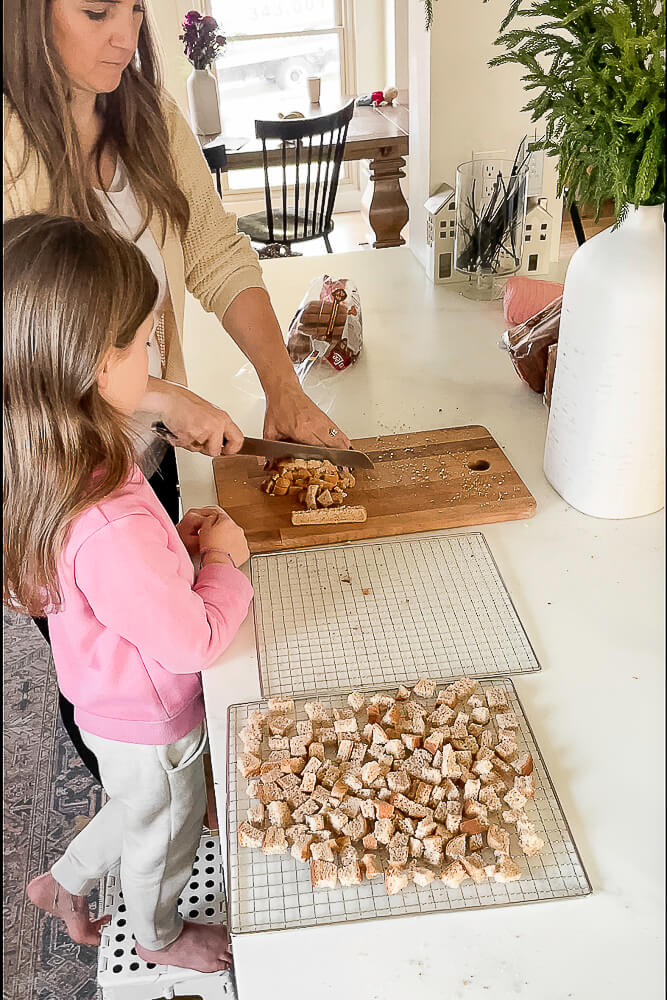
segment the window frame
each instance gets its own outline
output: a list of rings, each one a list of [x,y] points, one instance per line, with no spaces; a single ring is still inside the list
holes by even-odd
[[[229,41],[247,41],[337,34],[339,39],[341,96],[356,94],[356,44],[354,28],[354,0],[335,0],[337,11],[337,25],[330,27],[255,34],[226,35]],[[239,189],[231,189],[228,182],[228,173],[223,170],[221,179],[222,183],[222,196],[226,204],[235,205],[244,204],[244,211],[251,211],[264,206],[264,186]],[[355,203],[352,207],[357,208],[360,195],[360,173],[358,161],[346,161],[346,175],[340,179],[337,199],[349,203]],[[202,0],[202,9],[213,17],[211,0]]]

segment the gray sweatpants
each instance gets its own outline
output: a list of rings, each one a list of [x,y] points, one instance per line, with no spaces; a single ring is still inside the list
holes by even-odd
[[[84,896],[120,860],[120,879],[129,922],[137,941],[148,950],[157,950],[171,944],[181,933],[182,920],[177,911],[177,900],[191,875],[195,856],[201,835],[206,799],[202,754],[206,741],[206,727],[202,724],[182,739],[165,746],[150,746],[117,742],[81,731],[84,742],[97,756],[102,783],[110,799],[70,844],[64,854],[50,869],[54,878],[67,892]]]

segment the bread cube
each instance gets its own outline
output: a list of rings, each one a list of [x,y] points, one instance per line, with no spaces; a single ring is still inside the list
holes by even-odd
[[[392,792],[403,794],[409,790],[411,783],[410,778],[405,771],[400,770],[390,772],[386,775],[387,785]]]
[[[415,836],[409,837],[409,856],[412,858],[422,858],[424,851],[423,842]],[[435,823],[434,828],[435,830]]]
[[[512,761],[512,768],[521,776],[527,776],[532,774],[534,766],[532,756],[529,751],[523,751],[516,759]]]
[[[310,850],[311,846],[314,842],[314,838],[312,834],[302,834],[294,837],[290,851],[291,854],[297,861],[306,862],[311,859],[311,854]]]
[[[248,822],[256,826],[260,826],[264,823],[265,815],[265,808],[261,803],[257,802],[250,805],[247,811],[247,818]]]
[[[408,856],[409,836],[405,833],[395,832],[390,841],[388,846],[389,852],[389,863],[392,867],[399,868],[404,868],[408,860]]]
[[[335,854],[333,848],[332,842],[327,840],[318,842],[314,839],[310,846],[310,852],[311,858],[318,861],[331,862],[335,861]]]
[[[480,779],[469,779],[465,782],[463,795],[465,799],[477,799],[480,797],[481,783]]]
[[[484,863],[480,855],[472,854],[470,856],[461,856],[460,861],[469,876],[475,884],[480,884],[488,879],[484,867]]]
[[[377,820],[374,827],[374,834],[378,843],[388,845],[396,829],[396,825],[393,818],[383,818]]]
[[[527,800],[527,796],[517,788],[513,787],[504,797],[504,800],[511,810],[517,811],[523,809]]]
[[[509,709],[509,704],[506,689],[499,687],[488,687],[485,692],[488,708],[494,712],[501,712]]]
[[[338,879],[338,870],[336,864],[328,861],[315,859],[311,863],[311,881],[314,888],[324,888],[333,889],[336,887]]]
[[[495,748],[495,755],[505,762],[508,763],[512,762],[517,756],[517,746],[516,741],[500,741]]]
[[[443,837],[437,834],[433,834],[424,838],[423,842],[424,848],[424,856],[425,860],[434,865],[438,865],[441,863],[443,854]]]
[[[452,838],[445,846],[445,854],[452,859],[460,858],[466,853],[466,835],[461,833],[460,835]]]
[[[500,729],[511,730],[513,731],[518,729],[518,720],[515,713],[512,711],[505,711],[507,712],[496,714],[496,722],[499,728]]]
[[[493,850],[503,854],[508,854],[510,847],[510,837],[508,832],[495,824],[491,824],[488,829],[486,834],[487,844]]]
[[[237,763],[237,768],[244,778],[248,778],[260,774],[261,760],[252,753],[245,752],[239,756]]]
[[[305,702],[304,709],[306,714],[313,723],[325,723],[332,720],[332,710],[320,701]]]
[[[385,872],[385,885],[387,894],[392,895],[397,893],[408,886],[409,878],[407,872],[401,869],[389,866]]]
[[[294,713],[295,709],[295,704],[294,700],[280,697],[273,697],[268,699],[267,706],[268,712],[271,713],[285,714]]]
[[[420,678],[413,688],[412,693],[417,696],[423,698],[434,698],[436,691],[436,687],[435,682],[429,679]]]
[[[435,873],[431,868],[426,865],[417,863],[416,861],[411,861],[408,866],[408,875],[415,885],[419,887],[425,887],[431,883],[435,877]]]
[[[442,749],[442,757],[441,772],[443,776],[452,779],[458,779],[461,775],[461,768],[456,759],[455,752],[450,744],[445,744]]]
[[[505,883],[517,880],[521,878],[521,870],[517,863],[508,855],[504,855],[498,859],[493,876],[495,881],[501,883]]]
[[[238,827],[238,841],[240,846],[257,849],[262,848],[265,834],[263,830],[257,828],[248,822],[242,822]]]
[[[479,794],[479,801],[483,803],[491,812],[498,812],[502,809],[502,805],[501,801],[493,787],[489,785],[485,785],[481,790]]]
[[[455,860],[444,869],[441,876],[443,883],[450,888],[457,889],[468,876],[467,872],[463,865],[459,860]]]
[[[364,878],[359,860],[355,860],[351,864],[341,866],[338,870],[338,877],[339,881],[342,886],[352,886],[361,884]]]
[[[276,826],[269,826],[265,834],[262,849],[264,854],[273,855],[287,853],[289,848],[284,828]]]
[[[365,870],[366,877],[370,880],[379,877],[383,874],[383,868],[380,860],[374,853],[365,853],[361,859],[361,863]]]

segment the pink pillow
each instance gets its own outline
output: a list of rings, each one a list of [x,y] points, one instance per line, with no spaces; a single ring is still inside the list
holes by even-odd
[[[504,298],[504,315],[507,322],[511,325],[521,324],[533,316],[544,307],[562,295],[564,286],[560,283],[550,282],[524,276],[513,276],[508,279],[505,287]]]

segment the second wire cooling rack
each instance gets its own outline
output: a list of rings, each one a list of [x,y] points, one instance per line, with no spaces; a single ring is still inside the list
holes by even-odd
[[[252,581],[255,592],[254,615],[263,696],[303,696],[321,691],[348,690],[362,685],[399,684],[417,676],[432,678],[465,675],[480,677],[539,671],[540,665],[482,532],[472,532],[353,543],[252,557]]]

